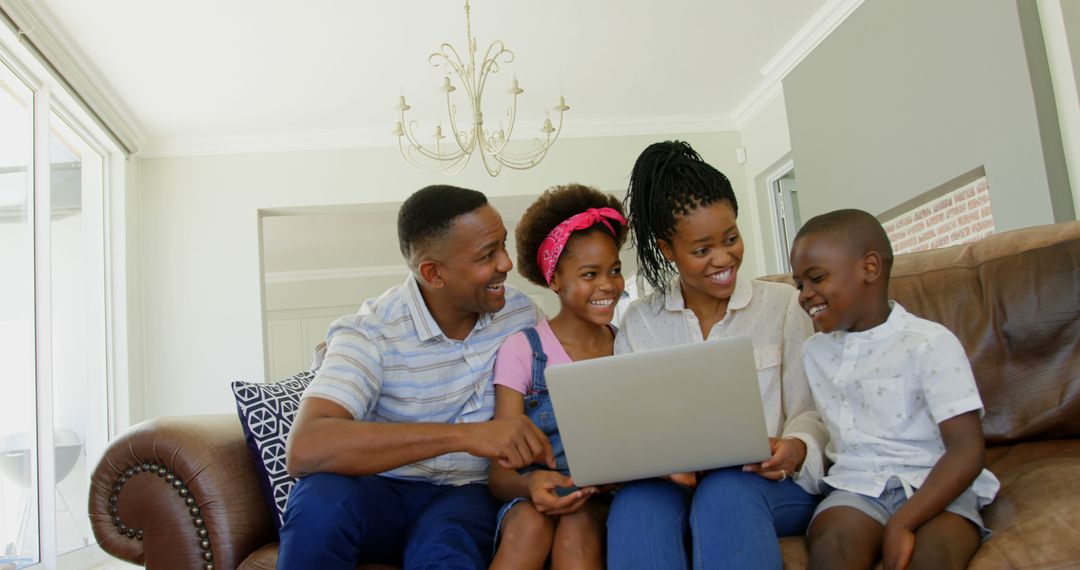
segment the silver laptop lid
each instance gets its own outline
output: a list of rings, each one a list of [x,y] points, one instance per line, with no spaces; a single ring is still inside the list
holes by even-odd
[[[546,379],[574,484],[583,486],[624,481],[764,461],[770,454],[762,403],[750,337],[729,337],[684,345],[550,366],[546,370]]]

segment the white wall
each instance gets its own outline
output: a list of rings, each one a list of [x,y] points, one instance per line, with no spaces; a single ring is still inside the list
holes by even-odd
[[[419,187],[433,183],[448,183],[474,188],[493,196],[535,194],[553,185],[576,181],[616,192],[625,188],[634,159],[646,145],[659,140],[679,137],[688,141],[712,164],[729,175],[741,203],[749,200],[743,168],[736,164],[734,150],[741,140],[737,132],[707,134],[566,139],[559,142],[542,165],[525,172],[505,172],[496,179],[488,178],[475,163],[455,178],[421,173],[404,166],[396,148],[336,150],[199,157],[145,159],[140,166],[141,211],[142,337],[143,383],[140,388],[146,396],[141,417],[234,411],[234,404],[227,385],[233,379],[262,380],[264,375],[259,277],[258,209],[401,201]],[[754,255],[747,255],[744,270],[759,274]]]
[[[741,129],[742,144],[746,150],[745,177],[752,193],[751,208],[742,219],[753,221],[756,262],[762,274],[773,274],[782,271],[776,259],[777,240],[775,236],[775,225],[767,180],[782,163],[790,159],[791,145],[784,96],[782,90],[748,122]]]

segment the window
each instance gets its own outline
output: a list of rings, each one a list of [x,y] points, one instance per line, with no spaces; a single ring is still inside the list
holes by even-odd
[[[798,201],[797,186],[793,165],[790,161],[779,168],[778,174],[768,179],[768,188],[773,216],[773,225],[776,229],[776,247],[777,265],[780,271],[785,273],[790,272],[790,248],[797,233],[802,224]]]
[[[5,367],[1,396],[4,405],[0,420],[0,568],[49,568],[91,565],[104,559],[94,541],[86,513],[91,471],[103,453],[111,428],[109,349],[106,234],[110,157],[118,156],[118,148],[101,143],[106,140],[71,98],[40,64],[22,52],[6,29],[0,29],[0,343]]]

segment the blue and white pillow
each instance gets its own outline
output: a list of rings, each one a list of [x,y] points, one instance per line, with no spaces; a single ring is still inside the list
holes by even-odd
[[[274,514],[275,529],[280,531],[289,493],[295,484],[295,479],[288,474],[285,467],[285,444],[300,402],[301,395],[314,378],[315,372],[301,372],[287,380],[275,383],[258,383],[234,381],[231,385],[248,447],[255,458],[261,475],[260,482]]]

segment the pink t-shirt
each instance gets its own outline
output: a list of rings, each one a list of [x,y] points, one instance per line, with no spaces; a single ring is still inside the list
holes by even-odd
[[[532,381],[532,351],[524,331],[515,333],[506,339],[498,351],[494,366],[494,384],[508,387],[524,395],[528,394]],[[541,320],[535,327],[539,334],[543,350],[547,356],[547,366],[571,362],[570,358],[554,334],[547,320]]]

